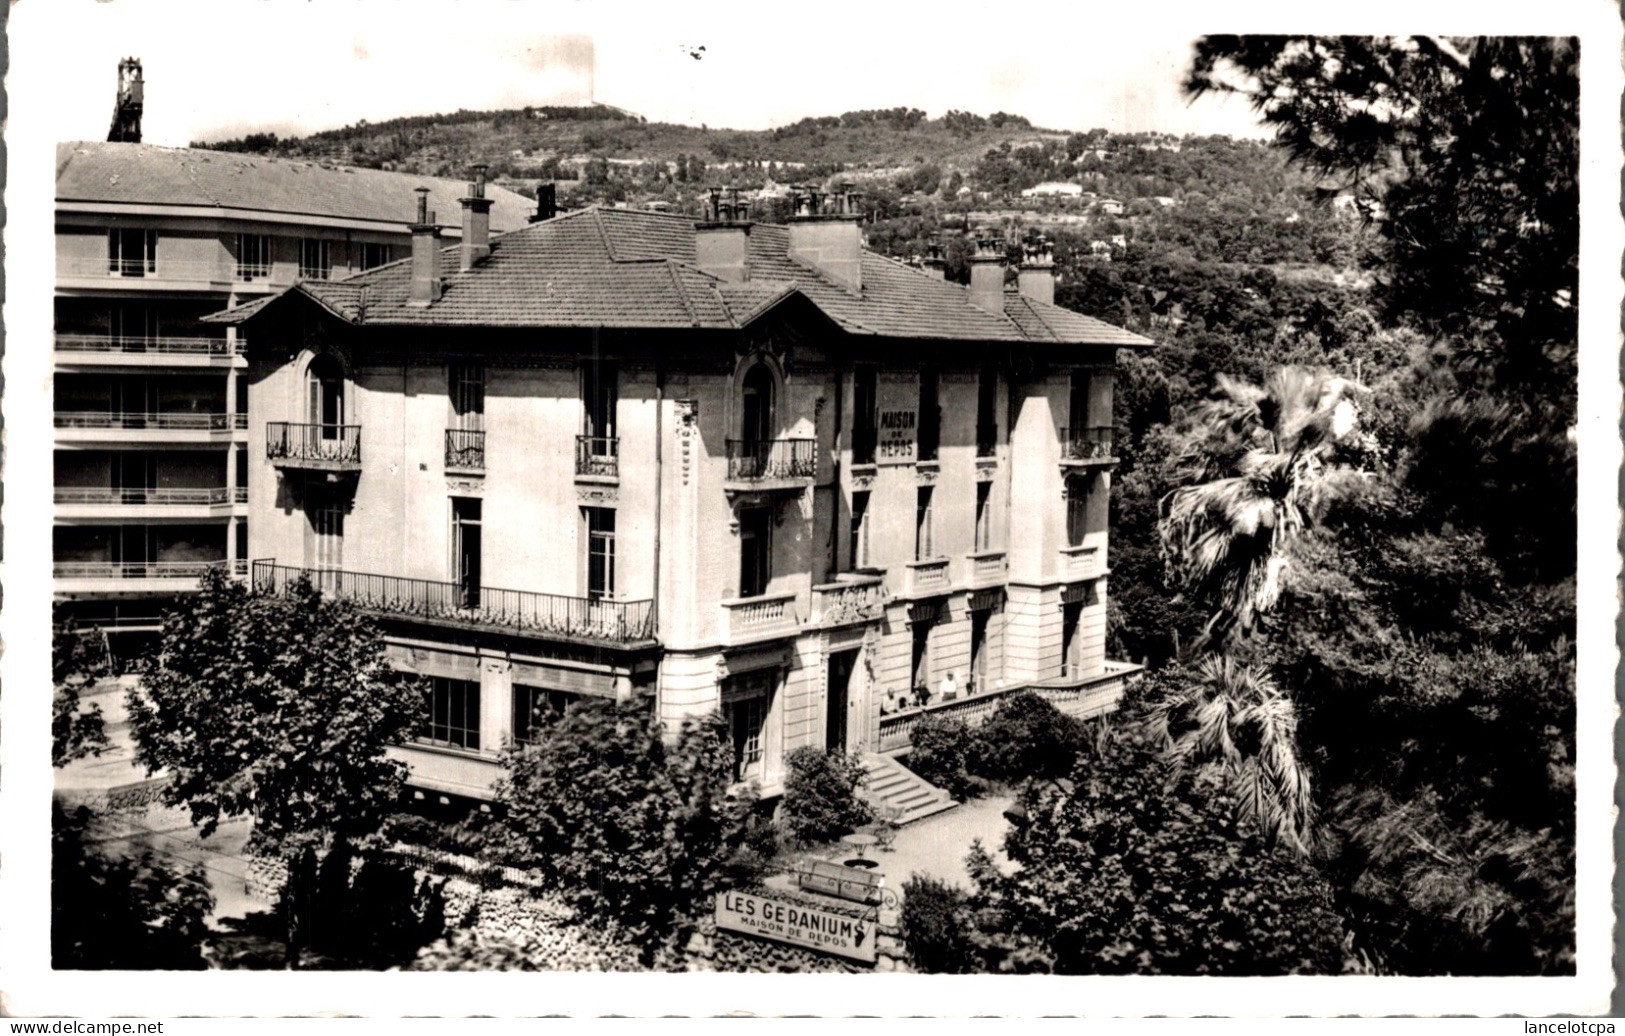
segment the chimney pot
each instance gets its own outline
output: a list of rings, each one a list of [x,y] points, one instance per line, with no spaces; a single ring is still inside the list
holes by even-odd
[[[1023,259],[1017,271],[1017,282],[1020,293],[1029,298],[1053,305],[1055,288],[1058,279],[1054,262],[1052,245],[1041,236],[1024,246]]]
[[[462,231],[459,253],[461,271],[466,272],[490,255],[491,251],[489,241],[489,214],[493,201],[484,196],[484,180],[486,165],[474,165],[472,169],[477,179],[469,185],[471,193],[460,200],[462,211]]]
[[[1000,240],[991,236],[979,235],[975,240],[973,253],[969,258],[971,278],[970,283],[970,300],[972,304],[990,313],[1002,313],[1006,257]]]

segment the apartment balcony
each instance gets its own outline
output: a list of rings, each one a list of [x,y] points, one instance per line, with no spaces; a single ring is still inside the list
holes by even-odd
[[[1060,462],[1063,467],[1082,467],[1110,465],[1116,461],[1112,454],[1112,429],[1108,426],[1080,429],[1058,428],[1060,447]]]
[[[483,474],[485,470],[485,431],[479,430],[447,429],[445,433],[445,469],[447,473]],[[359,443],[357,439],[357,457],[359,460]]]
[[[381,615],[405,617],[456,628],[505,631],[595,644],[627,647],[651,644],[654,638],[652,601],[613,601],[483,586],[471,588],[455,582],[442,582],[363,572],[309,569],[275,564],[274,560],[255,560],[252,565],[253,586],[261,591],[281,592],[302,577],[324,592],[352,602],[363,610]]]
[[[352,473],[358,473],[361,465],[360,435],[361,425],[306,424],[283,422],[269,422],[266,427],[266,456],[277,468]]]
[[[792,592],[721,601],[723,614],[722,637],[725,644],[731,646],[795,635],[800,630],[795,610],[796,595]]]
[[[60,367],[186,367],[223,368],[246,365],[241,355],[244,342],[220,338],[192,337],[139,337],[74,334],[56,334],[54,338],[54,363]]]
[[[875,621],[883,617],[889,597],[884,585],[884,576],[877,575],[845,575],[837,582],[812,587],[811,610],[807,625],[813,628],[831,628]]]
[[[945,595],[952,590],[950,558],[940,557],[931,559],[908,562],[905,566],[905,576],[902,596],[911,599],[917,599]]]
[[[578,435],[576,439],[575,474],[586,479],[611,481],[618,480],[618,437]]]
[[[970,553],[965,556],[966,578],[965,583],[968,588],[977,589],[1002,585],[1007,581],[1008,573],[1007,557],[1003,550],[985,550]]]
[[[223,257],[212,259],[171,259],[159,256],[155,258],[114,259],[94,257],[57,257],[56,276],[60,284],[71,287],[107,287],[121,290],[150,288],[207,287],[213,290],[222,290],[235,286],[249,286],[267,289],[283,287],[293,282],[287,273],[277,274],[270,265],[238,263],[235,259]]]
[[[60,561],[53,564],[54,590],[59,593],[163,593],[188,592],[197,589],[199,578],[210,570],[233,571],[233,562],[224,559],[207,561],[154,561],[132,562],[96,561]]]
[[[1059,575],[1064,580],[1071,581],[1098,578],[1107,574],[1103,553],[1098,545],[1094,544],[1063,547],[1059,553]]]
[[[104,411],[57,411],[54,415],[57,443],[92,442],[167,443],[230,442],[235,431],[246,428],[246,414],[181,411],[151,413]]]
[[[810,486],[816,473],[816,440],[811,438],[797,438],[755,442],[729,439],[726,444],[727,462],[725,490],[729,492],[799,492]]]
[[[56,518],[60,520],[132,519],[147,518],[154,520],[201,519],[230,516],[235,504],[246,503],[246,487],[55,487],[54,494]]]

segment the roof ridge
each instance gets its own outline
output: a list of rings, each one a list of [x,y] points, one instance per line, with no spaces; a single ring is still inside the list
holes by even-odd
[[[667,271],[672,280],[674,288],[693,326],[699,326],[699,320],[695,309],[677,272],[678,262],[668,257],[665,261]]]

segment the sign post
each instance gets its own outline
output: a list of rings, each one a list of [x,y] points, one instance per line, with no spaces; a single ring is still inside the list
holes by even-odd
[[[872,964],[876,961],[875,921],[837,913],[800,903],[785,901],[737,891],[717,892],[715,903],[715,921],[717,928],[795,945]]]

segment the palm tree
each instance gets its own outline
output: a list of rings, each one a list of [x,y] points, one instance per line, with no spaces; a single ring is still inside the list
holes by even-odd
[[[1329,503],[1352,492],[1364,476],[1334,459],[1334,452],[1352,437],[1357,412],[1352,397],[1365,391],[1353,381],[1287,366],[1276,371],[1261,388],[1219,374],[1219,397],[1206,403],[1198,415],[1206,435],[1184,460],[1191,483],[1167,494],[1161,502],[1159,528],[1168,581],[1212,607],[1212,614],[1196,647],[1209,647],[1250,631],[1260,615],[1271,610],[1279,599],[1293,540],[1323,517]]]
[[[1293,703],[1261,667],[1240,665],[1229,656],[1213,655],[1196,664],[1196,680],[1167,694],[1150,707],[1144,723],[1154,740],[1162,745],[1172,763],[1176,780],[1184,779],[1202,767],[1213,764],[1224,771],[1245,817],[1254,821],[1272,844],[1285,844],[1306,853],[1314,814],[1310,777],[1296,753],[1297,712]]]

